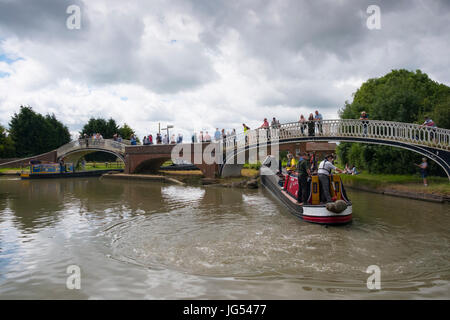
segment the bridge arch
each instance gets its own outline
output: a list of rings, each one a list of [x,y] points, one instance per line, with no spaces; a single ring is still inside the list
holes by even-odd
[[[84,149],[77,150],[73,150],[61,155],[56,159],[58,160],[62,159],[67,163],[69,162],[74,163],[75,166],[79,161],[80,159],[89,154],[95,153],[98,152],[107,153],[113,155],[117,158],[120,159],[125,165],[125,160],[123,155],[119,153],[109,150],[107,150],[99,148],[89,148],[89,149],[82,150]]]
[[[156,173],[160,168],[163,164],[165,162],[172,159],[171,158],[170,156],[166,156],[168,157],[151,158],[143,161],[138,164],[134,169],[132,173]]]
[[[83,139],[75,140],[67,144],[62,146],[56,150],[57,155],[57,159],[66,159],[66,161],[70,161],[75,163],[85,155],[90,154],[96,152],[102,152],[111,154],[122,160],[125,164],[125,149],[126,143],[116,141],[109,139]]]

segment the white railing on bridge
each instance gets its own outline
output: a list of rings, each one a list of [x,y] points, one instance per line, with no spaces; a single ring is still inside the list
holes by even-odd
[[[92,139],[94,138],[84,139],[84,138],[69,142],[69,143],[64,145],[57,149],[57,157],[59,157],[66,154],[77,150],[98,149],[102,149],[122,154],[122,156],[125,152],[125,147],[131,144],[129,140],[116,141],[112,139]]]
[[[446,129],[429,127],[415,124],[388,121],[370,120],[351,120],[344,119],[340,120],[308,121],[303,123],[297,122],[288,123],[266,129],[260,129],[250,130],[245,133],[241,133],[237,135],[231,135],[225,138],[224,144],[226,149],[232,149],[239,145],[262,143],[268,142],[272,140],[277,140],[281,141],[290,139],[314,137],[347,138],[356,138],[395,141],[410,144],[435,148],[443,150],[450,151],[450,130]]]

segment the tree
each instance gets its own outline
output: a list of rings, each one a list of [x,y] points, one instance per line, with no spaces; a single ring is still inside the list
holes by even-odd
[[[50,138],[49,136],[51,146],[58,146],[58,147],[67,143],[70,142],[71,138],[70,134],[67,127],[57,120],[54,114],[50,115],[52,116],[48,115],[45,118],[52,128],[53,133]]]
[[[15,156],[15,148],[14,143],[10,136],[7,133],[6,129],[2,126],[0,124],[0,158],[11,158]]]
[[[339,113],[342,119],[358,119],[362,111],[367,111],[371,120],[384,120],[422,124],[426,115],[430,116],[434,120],[438,127],[450,128],[450,88],[444,84],[440,84],[430,79],[427,74],[423,73],[419,70],[414,72],[403,70],[394,70],[382,77],[366,81],[353,95],[353,100],[350,104],[347,100]],[[417,171],[412,163],[419,163],[422,156],[413,152],[391,147],[362,144],[341,143],[337,149],[343,163],[350,163],[374,173],[413,173]],[[430,173],[444,175],[443,170],[433,162],[430,162]]]
[[[86,134],[92,136],[93,134],[100,133],[104,139],[112,139],[114,134],[119,134],[123,139],[128,140],[130,139],[131,135],[135,134],[135,130],[134,130],[129,126],[125,123],[123,126],[119,127],[114,119],[110,118],[107,122],[104,118],[91,118],[88,123],[84,125],[82,131],[79,133],[83,135]]]
[[[15,113],[9,124],[10,129],[9,130],[11,138],[14,143],[16,150],[16,156],[23,157],[36,155],[56,149],[62,145],[70,142],[70,134],[68,128],[56,119],[54,115],[48,115],[45,117],[40,114],[33,111],[31,107],[27,107],[21,106],[19,114]]]
[[[131,135],[135,135],[135,131],[125,123],[122,127],[120,127],[118,131],[120,135],[123,139],[130,140],[131,136]]]
[[[114,119],[111,118],[107,121],[102,118],[94,119],[96,118],[91,118],[88,123],[84,125],[82,131],[80,132],[82,135],[86,134],[90,136],[94,134],[99,133],[103,136],[104,139],[112,139],[113,135],[117,133],[119,129]]]

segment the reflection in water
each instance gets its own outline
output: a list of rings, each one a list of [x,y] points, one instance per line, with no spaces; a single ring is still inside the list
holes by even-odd
[[[174,186],[166,186],[161,188],[161,193],[162,197],[170,208],[173,209],[180,206],[184,207],[185,206],[193,206],[198,203],[203,198],[205,194],[205,190],[201,188]]]
[[[354,222],[344,227],[325,227],[304,222],[292,216],[265,190],[246,190],[210,187],[187,187],[157,183],[101,180],[96,178],[25,181],[1,178],[0,183],[0,296],[14,298],[208,298],[213,299],[252,298],[412,298],[416,297],[449,298],[450,286],[450,268],[449,237],[450,215],[448,204],[436,204],[353,191],[350,196],[354,203]],[[85,278],[81,290],[76,292],[65,289],[65,270],[70,263],[79,265]],[[382,272],[382,291],[372,293],[366,288],[367,266],[377,264]]]

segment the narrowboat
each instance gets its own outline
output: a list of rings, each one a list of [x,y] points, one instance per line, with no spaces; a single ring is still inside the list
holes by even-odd
[[[340,225],[352,222],[352,203],[348,198],[339,175],[334,175],[330,176],[330,192],[333,202],[325,203],[321,200],[321,188],[317,174],[313,175],[309,181],[307,190],[308,200],[306,204],[300,205],[297,199],[298,192],[302,192],[299,188],[298,178],[295,172],[279,172],[278,167],[278,162],[274,156],[268,156],[262,164],[260,171],[261,183],[266,188],[279,200],[287,207],[292,214],[308,222],[319,224],[332,225]]]
[[[94,170],[88,171],[80,171],[76,172],[74,169],[73,164],[70,163],[62,165],[57,163],[35,163],[30,165],[30,172],[22,172],[20,176],[22,180],[23,179],[37,179],[60,178],[87,177],[93,177],[100,176],[108,172],[115,171],[123,172],[123,169]]]

